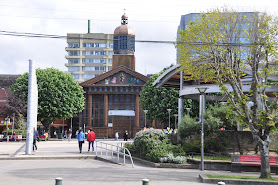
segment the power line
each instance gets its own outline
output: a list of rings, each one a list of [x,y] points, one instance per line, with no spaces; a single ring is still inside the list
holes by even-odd
[[[66,36],[56,35],[45,34],[35,33],[25,33],[6,31],[0,30],[0,35],[14,36],[19,37],[41,38],[63,39],[77,39],[96,40],[110,40],[111,42],[114,40],[118,41],[122,41],[124,39],[107,39],[87,37]],[[238,47],[242,46],[243,47],[247,47],[259,45],[266,45],[262,43],[221,43],[201,42],[183,42],[169,41],[165,41],[145,40],[135,40],[135,42],[142,43],[147,43],[166,44],[171,44],[175,45],[175,44],[194,45],[201,45],[199,46],[206,45],[225,46],[231,46]]]

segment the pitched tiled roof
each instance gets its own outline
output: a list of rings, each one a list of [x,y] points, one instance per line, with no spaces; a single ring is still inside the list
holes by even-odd
[[[22,75],[12,75],[0,74],[0,85],[1,89],[3,87],[10,87],[14,82],[15,84],[16,79],[20,76]]]
[[[150,78],[137,72],[125,66],[122,65],[118,67],[107,72],[96,77],[81,83],[79,85],[84,87],[89,86],[90,86],[95,83],[115,74],[121,71],[123,71],[138,78],[146,83],[149,79]]]

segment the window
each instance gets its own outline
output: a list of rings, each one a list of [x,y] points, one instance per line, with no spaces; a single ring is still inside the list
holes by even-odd
[[[68,64],[79,64],[80,63],[80,59],[68,59]]]
[[[105,59],[83,59],[82,62],[85,63],[105,63]]]
[[[90,79],[95,77],[95,74],[83,74],[82,77],[84,79]]]
[[[80,46],[80,44],[78,43],[68,43],[68,47],[71,48],[79,48]]]
[[[71,72],[75,72],[79,71],[79,67],[68,67],[68,71]]]
[[[71,74],[71,76],[75,79],[79,79],[79,74]]]
[[[90,66],[86,66],[81,68],[83,69],[81,70],[86,71],[95,71],[95,67]]]
[[[104,43],[100,43],[99,46],[100,47],[106,48],[106,44]]]
[[[109,55],[111,56],[115,53],[113,51],[109,51]]]
[[[68,51],[68,55],[71,56],[79,56],[80,54],[80,52],[78,51]]]
[[[107,60],[109,61],[109,64],[112,64],[112,59]]]
[[[90,66],[89,66],[82,67],[82,70],[85,71],[105,71],[105,67],[96,67]]]
[[[83,43],[83,47],[94,47],[94,43]]]
[[[112,48],[113,48],[113,44],[109,43],[109,47]]]
[[[112,67],[108,67],[108,70],[112,70]]]
[[[93,55],[94,53],[94,51],[83,51],[82,54],[85,55]]]
[[[107,44],[106,46],[106,43],[83,43],[83,47],[99,47],[106,48]]]
[[[95,70],[98,71],[105,71],[105,67],[95,67]]]
[[[106,51],[83,51],[83,55],[88,55],[86,56],[91,55],[106,55]]]

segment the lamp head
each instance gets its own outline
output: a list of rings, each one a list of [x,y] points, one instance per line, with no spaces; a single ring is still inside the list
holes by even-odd
[[[204,94],[205,92],[208,88],[206,87],[199,87],[195,89],[199,89],[198,90],[200,94]]]

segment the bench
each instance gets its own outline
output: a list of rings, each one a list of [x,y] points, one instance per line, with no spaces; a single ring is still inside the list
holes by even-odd
[[[260,171],[261,161],[260,156],[248,155],[238,155],[232,154],[231,159],[232,159],[231,166],[231,172],[252,171]],[[278,172],[278,157],[270,156],[269,157],[269,161],[271,169],[271,171],[276,173],[277,176]]]
[[[5,138],[3,134],[0,134],[0,141],[5,141],[7,140],[6,136]],[[23,140],[22,135],[16,135],[16,140],[19,141],[17,140],[22,140],[22,138]],[[9,141],[12,141],[13,139],[12,135],[8,135],[9,139]]]

